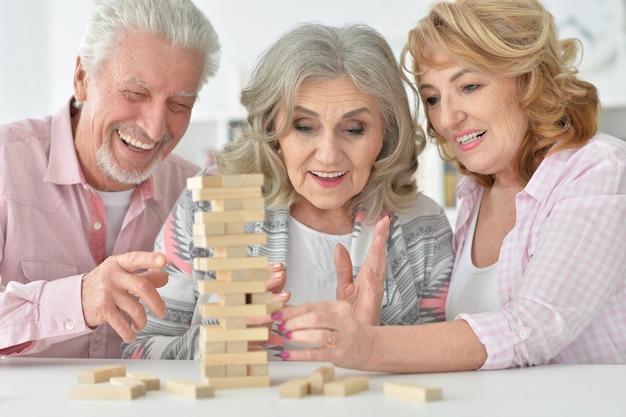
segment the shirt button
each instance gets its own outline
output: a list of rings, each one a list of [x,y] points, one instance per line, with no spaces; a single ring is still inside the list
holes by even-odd
[[[71,331],[72,330],[75,328],[75,324],[71,321],[67,321],[65,324],[65,327],[66,329]]]
[[[95,222],[93,225],[94,229],[96,230],[100,230],[102,228],[102,224],[99,222]]]
[[[98,334],[97,333],[94,337],[94,339],[96,342],[100,342],[102,339],[102,335]]]
[[[528,331],[526,330],[520,330],[518,334],[520,338],[524,339],[528,338]]]
[[[503,298],[506,304],[507,303],[510,301],[510,296],[506,295],[503,297]]]

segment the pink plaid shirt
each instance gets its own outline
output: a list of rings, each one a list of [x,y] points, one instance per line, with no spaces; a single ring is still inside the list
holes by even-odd
[[[516,198],[516,224],[503,241],[497,266],[498,290],[502,311],[474,314],[461,314],[457,318],[467,321],[487,350],[487,359],[481,369],[497,369],[553,363],[603,363],[626,364],[626,215],[626,142],[599,133],[586,146],[559,152],[543,161],[525,188]],[[458,254],[465,238],[472,209],[479,202],[480,186],[468,178],[463,178],[458,187],[459,207],[454,247]]]

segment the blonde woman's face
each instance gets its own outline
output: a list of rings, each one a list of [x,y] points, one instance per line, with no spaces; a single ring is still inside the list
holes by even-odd
[[[510,175],[512,162],[528,129],[528,118],[520,107],[517,99],[515,79],[511,77],[494,77],[463,66],[446,55],[431,49],[426,52],[437,62],[445,65],[435,68],[426,67],[425,72],[420,79],[419,90],[426,104],[429,120],[435,130],[444,137],[455,156],[472,172],[488,175]]]
[[[277,126],[288,126],[288,131],[279,141],[282,156],[291,182],[297,193],[304,197],[306,203],[318,210],[346,210],[351,199],[363,190],[370,176],[371,169],[383,145],[383,119],[375,99],[371,96],[361,92],[351,80],[343,78],[337,80],[311,81],[303,84],[296,95],[294,113],[291,120],[286,120],[284,110],[277,113]]]

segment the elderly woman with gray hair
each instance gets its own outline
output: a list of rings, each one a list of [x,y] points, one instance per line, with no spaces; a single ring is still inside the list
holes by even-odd
[[[415,94],[384,38],[371,27],[356,24],[336,27],[305,23],[287,32],[262,55],[247,87],[242,91],[241,101],[248,113],[247,122],[239,136],[216,154],[219,174],[263,173],[266,220],[246,225],[248,230],[267,233],[267,244],[249,247],[249,254],[267,256],[273,271],[268,286],[283,300],[295,305],[311,302],[338,299],[347,299],[361,321],[373,325],[416,324],[443,320],[446,295],[453,262],[450,225],[442,207],[418,192],[415,179],[419,155],[425,145],[425,135],[416,122]],[[167,305],[166,319],[151,316],[136,342],[124,346],[124,357],[191,359],[198,357],[199,296],[196,291],[197,280],[214,279],[215,275],[192,270],[192,258],[213,255],[213,250],[193,247],[192,220],[195,210],[211,210],[210,203],[192,202],[190,192],[184,191],[156,241],[156,249],[168,257],[169,283],[159,290]],[[279,358],[286,341],[275,327],[270,342],[271,356]],[[199,175],[210,175],[208,167]]]

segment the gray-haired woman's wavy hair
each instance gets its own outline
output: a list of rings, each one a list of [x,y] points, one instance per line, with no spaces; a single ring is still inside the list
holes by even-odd
[[[286,120],[291,120],[296,96],[300,86],[307,80],[335,80],[345,77],[351,79],[361,91],[375,97],[384,121],[383,146],[372,169],[369,180],[363,190],[352,201],[352,215],[361,210],[366,213],[366,220],[371,220],[386,212],[401,211],[417,194],[415,175],[418,166],[418,156],[425,145],[425,136],[416,120],[418,100],[414,89],[402,70],[386,40],[376,31],[367,25],[355,24],[333,27],[312,23],[307,23],[296,27],[281,36],[260,58],[253,72],[248,86],[241,92],[241,102],[248,112],[247,123],[237,138],[216,154],[219,171],[225,174],[261,172],[265,176],[264,194],[268,208],[289,207],[300,198],[289,181],[286,169],[278,150],[278,139],[286,133],[289,126],[276,126],[276,115],[279,109],[285,109]]]
[[[204,57],[204,66],[200,84],[201,88],[218,70],[220,46],[218,37],[209,20],[190,0],[95,0],[90,18],[84,35],[81,42],[79,52],[83,68],[88,76],[94,76],[115,45],[120,34],[129,31],[137,31],[168,40],[174,45],[197,53]]]

